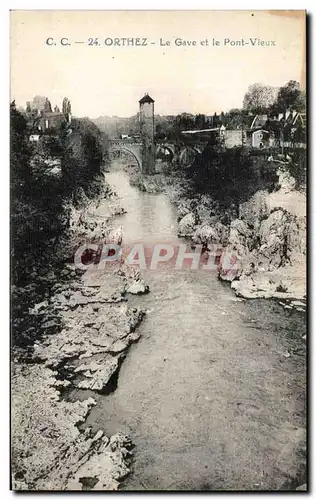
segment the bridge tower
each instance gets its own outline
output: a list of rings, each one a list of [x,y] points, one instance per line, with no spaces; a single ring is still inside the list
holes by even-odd
[[[155,155],[154,132],[154,101],[147,93],[139,100],[139,104],[140,108],[139,113],[140,127],[140,131],[142,143],[142,166],[144,174],[153,174],[155,171]]]

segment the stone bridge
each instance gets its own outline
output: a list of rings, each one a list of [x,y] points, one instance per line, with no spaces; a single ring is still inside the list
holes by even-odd
[[[173,163],[176,163],[185,168],[192,164],[196,156],[202,153],[204,147],[200,145],[194,145],[182,144],[180,145],[176,143],[168,142],[161,142],[156,145],[156,155],[159,155],[159,153],[166,153],[170,156],[169,161]]]
[[[170,163],[179,165],[186,168],[192,164],[196,156],[202,153],[204,146],[203,144],[190,145],[184,144],[178,145],[180,144],[169,142],[158,142],[155,146],[156,157],[160,155],[165,155],[165,159]],[[142,143],[133,141],[128,139],[115,139],[109,141],[109,152],[122,151],[130,154],[136,162],[140,170],[143,170],[142,159]]]
[[[136,161],[136,162],[140,170],[142,170],[142,143],[140,142],[134,142],[129,140],[125,140],[123,139],[121,140],[110,140],[109,143],[109,152],[122,151],[131,154]]]

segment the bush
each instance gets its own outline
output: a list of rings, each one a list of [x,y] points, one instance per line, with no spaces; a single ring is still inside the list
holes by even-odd
[[[256,162],[243,148],[239,147],[224,150],[215,145],[208,145],[187,171],[187,176],[192,179],[195,190],[201,193],[208,193],[215,199],[225,206],[229,206],[233,203],[241,203],[245,201],[259,189],[273,189],[278,180],[275,166],[268,165],[265,159],[257,158]]]
[[[288,164],[287,169],[290,175],[295,179],[296,183],[295,187],[298,189],[306,187],[306,168],[307,158],[305,150],[298,150],[293,153],[292,158],[292,162]]]

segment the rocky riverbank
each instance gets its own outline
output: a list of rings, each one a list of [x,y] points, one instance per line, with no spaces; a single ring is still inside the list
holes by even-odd
[[[234,267],[238,270],[232,273],[219,266],[219,278],[229,282],[236,295],[246,298],[275,298],[286,308],[294,308],[305,312],[306,304],[306,196],[304,192],[296,190],[294,179],[289,176],[284,168],[278,170],[279,182],[278,189],[272,192],[259,190],[246,202],[223,209],[221,204],[207,195],[193,194],[189,181],[179,175],[166,176],[161,174],[151,177],[143,177],[137,173],[130,181],[144,191],[155,192],[163,191],[169,194],[171,201],[176,204],[178,213],[178,233],[180,237],[189,239],[195,244],[202,244],[205,251],[213,252],[216,247],[228,250],[235,257]]]
[[[127,293],[147,293],[148,288],[136,273],[125,265],[107,266],[101,271],[97,270],[77,271],[72,263],[64,265],[65,283],[55,283],[53,296],[35,305],[28,314],[41,320],[42,334],[28,350],[13,348],[12,377],[12,485],[15,490],[109,490],[118,489],[120,481],[128,474],[132,445],[130,437],[119,434],[107,437],[101,429],[93,434],[90,428],[83,431],[78,426],[85,421],[90,409],[96,402],[91,396],[82,401],[67,402],[67,392],[76,389],[87,389],[101,393],[107,391],[115,378],[130,344],[137,341],[139,337],[136,329],[144,314],[142,310],[128,306]],[[95,202],[88,202],[81,211],[72,207],[70,230],[65,244],[72,256],[75,248],[85,241],[115,241],[119,233],[113,223],[113,216],[123,211],[116,196],[113,192],[108,201],[108,214],[100,220],[94,216]],[[60,328],[56,334],[56,317]]]

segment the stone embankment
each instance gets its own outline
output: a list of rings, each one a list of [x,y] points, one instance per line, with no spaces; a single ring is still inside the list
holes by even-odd
[[[132,444],[129,437],[119,434],[107,437],[101,428],[97,433],[92,433],[91,429],[79,430],[78,425],[84,422],[91,408],[96,402],[89,391],[88,399],[73,402],[67,401],[67,391],[87,389],[101,393],[107,391],[115,378],[129,346],[140,338],[136,329],[144,314],[142,310],[128,307],[127,293],[147,293],[148,288],[138,274],[123,264],[98,270],[77,271],[73,264],[67,263],[64,270],[70,281],[65,284],[55,283],[53,296],[33,308],[29,314],[48,319],[44,332],[28,352],[14,349],[12,368],[12,487],[17,490],[109,490],[118,489],[121,480],[128,474]],[[112,215],[123,212],[118,199],[113,193],[108,202],[108,214],[100,220],[93,215],[94,203],[87,204],[84,210],[72,210],[70,233],[67,241],[69,252],[85,241],[115,241],[123,236],[114,227],[110,230]],[[59,333],[51,334],[49,326],[58,314]]]

